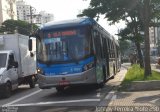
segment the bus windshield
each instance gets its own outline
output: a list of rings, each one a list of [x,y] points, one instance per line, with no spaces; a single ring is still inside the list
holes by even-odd
[[[85,28],[77,28],[75,29],[70,29],[54,31],[46,31],[43,33],[43,37],[42,35],[39,40],[37,38],[37,59],[42,62],[54,62],[71,61],[78,60],[83,58],[91,54],[90,45],[90,41],[89,37],[86,32]]]
[[[7,66],[6,65],[7,54],[5,53],[0,53],[0,68]]]

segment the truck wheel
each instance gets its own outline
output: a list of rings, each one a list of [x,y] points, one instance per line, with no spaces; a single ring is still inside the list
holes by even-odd
[[[30,88],[35,88],[35,77],[33,76],[29,78],[29,84]]]
[[[11,95],[11,90],[12,92],[11,88],[12,88],[10,83],[8,81],[5,86],[4,94],[2,95],[6,98],[9,98]]]

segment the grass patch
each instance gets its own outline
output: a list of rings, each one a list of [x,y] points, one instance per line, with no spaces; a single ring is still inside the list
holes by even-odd
[[[144,69],[141,69],[139,65],[135,64],[136,65],[132,65],[130,69],[128,70],[126,75],[125,76],[124,80],[123,80],[121,85],[120,86],[119,90],[126,90],[130,85],[132,81],[147,81],[156,80],[160,80],[160,73],[155,71],[152,71],[152,75],[145,78],[144,77]]]
[[[144,69],[141,69],[139,65],[135,64],[136,65],[132,65],[132,67],[128,70],[126,75],[122,83],[129,83],[133,81],[143,81],[156,80],[160,80],[160,73],[155,71],[152,71],[152,75],[145,78],[144,77]]]

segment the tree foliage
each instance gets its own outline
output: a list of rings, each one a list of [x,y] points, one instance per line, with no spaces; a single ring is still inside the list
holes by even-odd
[[[120,47],[120,51],[122,56],[126,54],[125,53],[130,47],[130,42],[128,40],[124,40],[120,39],[119,42]]]
[[[119,22],[119,20],[122,20],[129,21],[131,17],[135,17],[136,15],[137,19],[138,19],[142,21],[144,20],[144,1],[147,1],[145,0],[91,0],[90,5],[90,7],[86,9],[84,9],[82,13],[76,16],[87,16],[93,18],[99,18],[99,16],[100,14],[105,15],[105,18],[112,23]],[[150,14],[150,20],[152,20],[156,18],[160,19],[160,0],[149,0],[150,2],[149,12]],[[150,21],[150,23],[153,23],[153,21]]]
[[[31,24],[27,22],[19,20],[14,20],[10,19],[12,20],[7,20],[3,22],[0,28],[0,32],[3,33],[4,32],[11,33],[15,33],[16,31],[21,34],[26,35],[30,35],[31,31]],[[33,23],[33,28],[34,30],[38,28],[38,26],[34,24]]]
[[[155,26],[160,24],[158,23],[154,23],[154,21],[153,21],[155,18],[160,19],[160,0],[91,0],[90,5],[91,6],[87,9],[83,10],[82,14],[77,15],[80,16],[88,16],[92,18],[96,18],[98,20],[100,16],[98,15],[105,15],[105,18],[113,24],[120,21],[120,20],[124,20],[127,24],[127,28],[122,31],[124,32],[121,32],[121,35],[128,38],[133,39],[129,34],[133,34],[131,35],[134,36],[134,40],[136,44],[138,49],[139,49],[140,45],[139,43],[141,39],[138,39],[142,37],[141,36],[139,32],[143,30],[145,33],[145,57],[145,76],[149,75],[151,74],[150,59],[149,54],[150,50],[149,45],[149,26]]]

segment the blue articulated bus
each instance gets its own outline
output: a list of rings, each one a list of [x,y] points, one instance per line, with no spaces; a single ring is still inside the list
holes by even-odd
[[[38,82],[40,89],[46,89],[56,87],[57,91],[63,90],[67,86],[79,85],[88,84],[94,84],[103,85],[111,77],[113,77],[120,68],[119,53],[119,47],[118,42],[93,19],[89,18],[77,18],[79,19],[61,21],[59,22],[50,22],[43,25],[36,31],[34,35],[29,37],[36,37],[36,46],[37,64]],[[29,49],[31,50],[32,45],[32,41],[33,40],[29,39]]]

